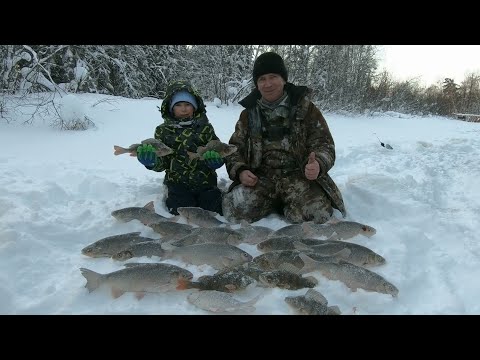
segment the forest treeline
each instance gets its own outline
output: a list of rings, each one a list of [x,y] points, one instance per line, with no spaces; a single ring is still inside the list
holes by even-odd
[[[237,102],[252,89],[251,71],[256,57],[266,51],[273,50],[282,55],[289,71],[289,81],[301,85],[306,85],[313,89],[313,99],[323,110],[332,111],[342,110],[356,112],[394,111],[419,115],[449,115],[454,112],[465,113],[480,113],[480,74],[470,73],[459,85],[446,74],[443,82],[424,87],[415,79],[398,82],[386,71],[378,72],[378,53],[381,46],[371,45],[117,45],[0,45],[0,87],[2,94],[27,94],[31,92],[53,91],[63,93],[96,93],[135,98],[152,97],[163,98],[167,85],[171,80],[188,79],[199,89],[206,101],[212,101],[216,98],[227,104]]]

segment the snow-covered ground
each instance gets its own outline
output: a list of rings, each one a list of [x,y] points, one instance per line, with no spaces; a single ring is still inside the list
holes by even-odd
[[[22,126],[18,122],[0,123],[0,142],[3,149],[0,155],[0,314],[209,314],[186,302],[190,290],[148,294],[140,301],[129,292],[114,300],[106,290],[89,293],[79,267],[85,267],[103,274],[123,268],[122,263],[106,258],[88,258],[80,253],[83,247],[106,236],[138,231],[144,236],[157,238],[161,236],[137,221],[120,223],[110,215],[113,210],[133,206],[142,206],[153,200],[158,214],[170,216],[164,204],[163,173],[148,172],[134,157],[113,155],[113,145],[126,146],[152,136],[155,126],[162,121],[157,108],[161,101],[153,99],[138,100],[89,94],[68,96],[63,112],[85,113],[97,126],[85,131],[58,131],[37,120],[32,126]],[[357,236],[350,241],[369,247],[387,259],[386,264],[373,269],[399,288],[399,297],[360,290],[353,292],[341,282],[329,280],[317,273],[313,273],[320,282],[316,287],[328,300],[330,305],[338,305],[343,314],[480,314],[480,287],[476,281],[480,276],[480,185],[480,124],[437,117],[417,117],[392,112],[370,116],[324,113],[336,144],[337,161],[330,173],[342,192],[348,213],[347,220],[362,222],[376,228],[378,233],[371,238]],[[233,294],[240,300],[248,300],[261,293],[254,314],[295,314],[283,300],[287,296],[304,294],[305,290],[262,289],[257,287]],[[219,107],[207,102],[207,114],[221,140],[227,143],[243,107],[237,106]],[[173,260],[165,260],[169,263],[185,267],[197,276],[215,273],[209,266],[196,267]],[[255,224],[277,229],[288,224],[275,214]],[[217,171],[223,188],[230,183],[224,166]],[[261,253],[253,245],[241,244],[241,248],[255,256]],[[134,259],[128,261],[158,262],[158,257]],[[382,147],[376,137],[392,146],[393,151]]]

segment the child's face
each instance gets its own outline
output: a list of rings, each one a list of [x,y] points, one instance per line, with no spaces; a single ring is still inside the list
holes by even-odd
[[[174,105],[173,109],[174,117],[179,119],[192,117],[194,112],[194,108],[193,105],[187,102],[179,102]]]

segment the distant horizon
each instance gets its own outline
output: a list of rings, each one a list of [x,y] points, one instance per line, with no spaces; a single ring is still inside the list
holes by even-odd
[[[468,74],[473,73],[480,73],[480,45],[381,45],[381,49],[379,53],[379,65],[377,73],[387,70],[393,77],[397,81],[403,81],[418,78],[421,85],[428,86],[441,82],[446,78],[452,78],[456,84],[460,85]]]

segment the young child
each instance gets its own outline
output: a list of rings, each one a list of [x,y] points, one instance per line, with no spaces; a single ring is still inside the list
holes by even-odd
[[[164,122],[156,127],[154,137],[173,149],[173,153],[164,157],[157,157],[155,150],[150,144],[141,145],[137,150],[137,159],[148,169],[158,172],[165,171],[164,183],[168,190],[166,205],[170,213],[178,216],[177,207],[200,207],[206,210],[214,211],[222,215],[222,195],[217,185],[217,175],[215,170],[223,165],[224,161],[216,151],[208,151],[203,155],[203,159],[189,159],[187,152],[196,152],[198,146],[204,146],[211,140],[219,140],[215,133],[213,128],[206,115],[206,109],[202,98],[188,81],[177,81],[172,83],[167,87],[166,96],[160,109]]]

